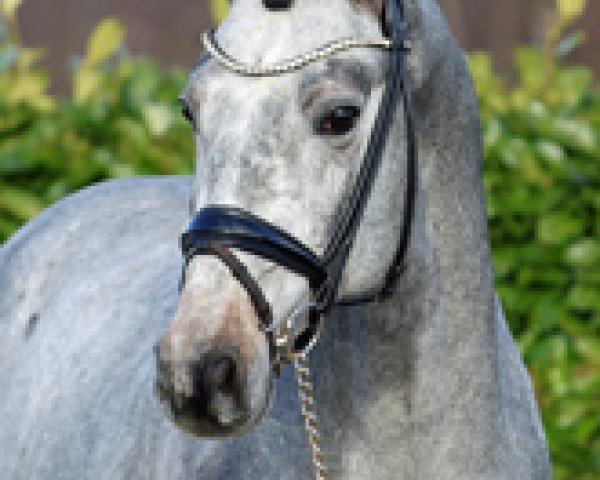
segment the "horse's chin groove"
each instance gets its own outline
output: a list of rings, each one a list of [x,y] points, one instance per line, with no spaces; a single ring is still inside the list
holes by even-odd
[[[182,410],[175,412],[172,405],[167,402],[160,401],[163,409],[172,423],[178,428],[186,433],[199,438],[214,439],[223,439],[242,436],[262,421],[269,411],[272,405],[272,398],[266,403],[266,407],[254,418],[249,414],[237,420],[230,425],[224,425],[214,420],[211,421],[211,417],[205,416],[200,417],[192,410]]]
[[[200,420],[192,414],[176,414],[170,413],[170,419],[175,426],[186,433],[199,438],[216,439],[223,439],[240,436],[246,433],[255,424],[247,421],[227,426],[218,425],[206,420]]]

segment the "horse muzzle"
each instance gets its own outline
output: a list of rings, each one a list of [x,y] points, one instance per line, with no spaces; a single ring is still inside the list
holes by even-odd
[[[206,353],[200,360],[187,363],[166,361],[157,354],[157,375],[155,387],[156,394],[160,402],[165,408],[175,425],[183,430],[196,436],[217,438],[239,435],[258,422],[266,412],[267,407],[256,413],[252,400],[252,394],[247,372],[238,349],[218,347]],[[271,382],[269,382],[268,398],[271,396]]]

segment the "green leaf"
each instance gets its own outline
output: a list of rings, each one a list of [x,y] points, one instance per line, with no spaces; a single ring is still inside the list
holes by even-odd
[[[484,128],[483,135],[484,145],[487,150],[496,149],[501,148],[501,142],[503,139],[503,128],[502,124],[499,119],[495,118],[491,118],[484,122]]]
[[[540,242],[546,244],[555,244],[559,245],[579,236],[582,232],[584,228],[583,222],[579,218],[574,218],[565,212],[561,212],[553,214],[548,214],[540,218],[537,224],[537,236]]]
[[[527,127],[536,132],[544,132],[548,130],[553,119],[553,115],[547,105],[540,101],[531,99],[531,95],[524,91],[522,92],[524,104],[520,106],[517,106],[518,112],[518,119],[524,122]],[[513,98],[513,104],[515,104],[515,100]]]
[[[561,94],[561,100],[566,103],[575,106],[579,105],[589,94],[593,81],[593,75],[589,68],[572,66],[567,69],[562,69],[556,73],[554,88],[559,90]]]
[[[229,0],[211,0],[210,3],[211,11],[213,19],[216,23],[221,23],[226,16],[229,10]]]
[[[545,59],[542,51],[531,47],[518,47],[515,52],[515,61],[522,85],[526,90],[531,92],[539,90],[545,83],[546,79],[545,74],[546,70],[545,65]]]
[[[487,53],[483,52],[473,52],[468,58],[468,64],[470,72],[477,85],[485,88],[489,84],[495,81],[495,77],[493,72],[491,56]]]
[[[166,106],[162,105],[145,105],[143,112],[144,118],[149,129],[152,134],[158,136],[163,136],[168,130],[173,123],[173,119],[172,110]]]
[[[6,19],[14,19],[17,11],[21,4],[22,4],[23,0],[1,0],[2,14]]]
[[[565,308],[562,300],[558,311],[557,320],[562,330],[569,335],[576,338],[589,333],[590,329],[588,325],[580,320],[577,315]]]
[[[75,102],[80,103],[87,101],[100,87],[102,85],[104,76],[93,68],[83,67],[76,71],[74,89],[74,98]]]
[[[565,261],[572,265],[579,267],[590,267],[595,266],[600,268],[600,243],[597,239],[587,238],[578,241],[568,248],[565,253]]]
[[[560,19],[564,22],[570,22],[582,15],[587,5],[587,0],[556,0],[557,4],[558,11]]]
[[[598,294],[598,290],[584,285],[575,285],[570,291],[567,298],[567,304],[574,309],[583,310],[589,310],[600,309],[600,298]]]
[[[92,34],[88,42],[87,52],[83,64],[87,66],[96,66],[100,63],[104,62],[117,52],[123,43],[125,35],[125,29],[121,22],[114,18],[107,18],[98,25]]]
[[[600,338],[586,336],[577,339],[575,343],[578,351],[588,360],[599,366],[600,366]]]
[[[590,123],[582,119],[556,118],[551,122],[550,133],[554,139],[565,144],[567,146],[588,153],[594,152],[597,148],[597,135]]]
[[[535,142],[535,147],[537,155],[544,160],[549,164],[554,166],[563,167],[566,160],[566,154],[563,147],[558,143],[543,139],[541,139]]]
[[[36,196],[31,193],[19,188],[6,185],[0,185],[0,211],[4,210],[23,222],[24,221],[28,220],[41,211],[43,207],[42,203]]]
[[[49,83],[49,78],[44,72],[33,72],[22,73],[12,86],[10,90],[7,94],[7,100],[12,103],[16,103],[25,102],[40,109],[48,110],[52,108],[54,102],[47,94]]]
[[[514,137],[508,140],[501,152],[501,158],[504,164],[508,167],[513,168],[519,165],[519,164],[524,157],[530,154],[526,140],[522,138]]]

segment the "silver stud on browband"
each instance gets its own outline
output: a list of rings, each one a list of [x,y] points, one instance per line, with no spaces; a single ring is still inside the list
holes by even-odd
[[[338,53],[355,48],[377,48],[389,50],[393,48],[393,42],[388,39],[358,39],[348,38],[332,41],[308,53],[280,63],[261,65],[250,65],[239,61],[225,51],[217,42],[214,29],[204,33],[202,38],[205,49],[221,66],[232,72],[243,76],[256,77],[276,76],[296,71],[313,63],[330,57]],[[406,51],[410,50],[410,42],[406,39],[401,48]]]

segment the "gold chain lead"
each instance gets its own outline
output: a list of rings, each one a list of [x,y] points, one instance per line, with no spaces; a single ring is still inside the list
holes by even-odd
[[[327,480],[329,477],[323,454],[321,448],[321,441],[315,401],[312,378],[310,372],[307,352],[303,352],[296,355],[294,359],[295,370],[298,387],[298,393],[305,422],[305,427],[308,435],[308,439],[312,449],[313,463],[315,470],[315,480]]]

